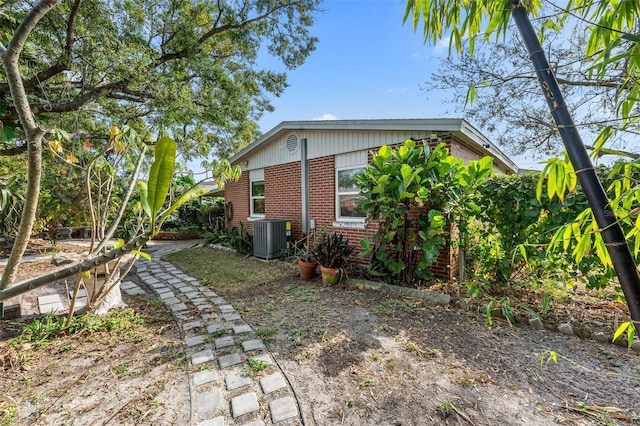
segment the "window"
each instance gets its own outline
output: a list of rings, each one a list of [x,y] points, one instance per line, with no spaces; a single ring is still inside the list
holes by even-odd
[[[361,206],[365,198],[360,195],[360,188],[355,180],[356,176],[364,171],[366,167],[337,170],[337,193],[336,208],[337,220],[342,221],[362,222],[366,217],[366,213],[362,210]]]
[[[251,216],[264,216],[265,212],[264,182],[264,180],[255,181],[251,181]]]

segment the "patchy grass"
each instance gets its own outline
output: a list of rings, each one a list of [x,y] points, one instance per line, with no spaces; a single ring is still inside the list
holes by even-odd
[[[204,247],[187,249],[167,255],[165,259],[174,263],[190,275],[199,278],[207,286],[226,293],[233,292],[248,286],[267,283],[291,274],[291,270],[286,270],[279,266],[263,262],[234,253]]]

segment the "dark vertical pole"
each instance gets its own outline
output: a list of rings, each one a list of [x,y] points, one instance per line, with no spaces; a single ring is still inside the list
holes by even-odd
[[[550,67],[524,7],[514,0],[512,14],[515,22],[526,46],[539,81],[571,162],[575,170],[578,179],[595,217],[605,244],[610,256],[628,305],[631,317],[635,323],[640,322],[640,277],[623,232],[611,208],[605,192],[597,176],[582,140],[565,103],[554,74]]]

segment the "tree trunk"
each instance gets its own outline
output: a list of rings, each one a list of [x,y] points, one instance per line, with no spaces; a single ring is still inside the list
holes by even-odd
[[[12,99],[27,139],[27,155],[28,163],[27,186],[23,211],[15,242],[6,267],[0,281],[0,290],[7,288],[13,281],[17,274],[20,262],[26,250],[36,216],[42,171],[42,141],[45,131],[36,121],[29,105],[19,67],[19,59],[27,38],[40,19],[51,9],[57,5],[59,0],[44,0],[37,4],[27,15],[11,38],[7,48],[0,45],[0,57],[10,90]]]
[[[610,256],[628,305],[632,320],[636,323],[640,322],[640,277],[623,232],[614,213],[611,208],[605,192],[599,180],[577,129],[570,114],[552,70],[547,60],[524,7],[514,0],[513,4],[512,15],[526,46],[549,107],[579,181],[595,217],[605,244]]]

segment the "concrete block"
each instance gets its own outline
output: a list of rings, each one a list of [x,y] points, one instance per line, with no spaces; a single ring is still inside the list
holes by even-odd
[[[274,424],[280,421],[294,417],[298,416],[298,411],[296,401],[291,397],[286,397],[284,398],[278,399],[270,402],[269,404],[272,420]]]
[[[231,406],[232,416],[236,418],[244,414],[259,410],[259,406],[256,392],[252,392],[250,393],[244,394],[234,398],[231,401]]]
[[[219,416],[212,419],[205,420],[198,423],[197,424],[196,426],[224,426],[226,425],[224,416]]]
[[[269,365],[273,365],[274,363],[274,361],[271,356],[267,353],[263,354],[262,354],[248,358],[251,360],[258,360],[263,362]]]
[[[243,349],[246,352],[265,349],[265,345],[261,339],[252,339],[254,340],[249,340],[242,343]]]
[[[195,337],[190,337],[186,339],[186,347],[189,348],[196,346],[201,345],[205,343],[205,339],[204,336],[193,336]]]
[[[193,376],[194,386],[198,386],[215,381],[219,378],[217,370],[202,370],[194,373]]]
[[[242,359],[239,353],[233,353],[228,355],[223,356],[218,359],[220,367],[221,368],[223,369],[234,365],[240,364],[242,363]]]
[[[194,322],[189,322],[182,325],[183,331],[187,331],[191,330],[195,328],[201,327],[204,324],[200,321],[192,321]]]
[[[215,357],[211,349],[207,349],[192,354],[191,357],[192,361],[192,365],[195,366],[203,364],[214,360],[216,358]]]
[[[224,321],[229,321],[227,322],[238,320],[242,319],[241,318],[241,316],[237,314],[223,314],[222,317]]]
[[[234,325],[233,330],[234,334],[239,334],[248,333],[254,330],[248,325],[246,324],[243,325],[235,326]]]
[[[196,407],[198,414],[203,415],[207,413],[214,412],[221,407],[222,398],[220,390],[218,388],[214,388],[213,390],[206,392],[201,393],[196,396]]]
[[[173,312],[178,312],[182,311],[187,310],[187,306],[183,303],[176,303],[178,304],[171,305],[170,308],[172,311]]]
[[[214,341],[216,349],[221,349],[227,347],[234,346],[235,342],[232,336],[225,336],[220,338],[219,338]]]
[[[248,377],[239,374],[233,373],[229,373],[225,378],[226,387],[229,391],[237,389],[251,384],[252,380]]]
[[[287,383],[284,377],[281,373],[275,373],[264,377],[260,380],[260,384],[264,394],[269,394],[280,389],[287,387]]]

